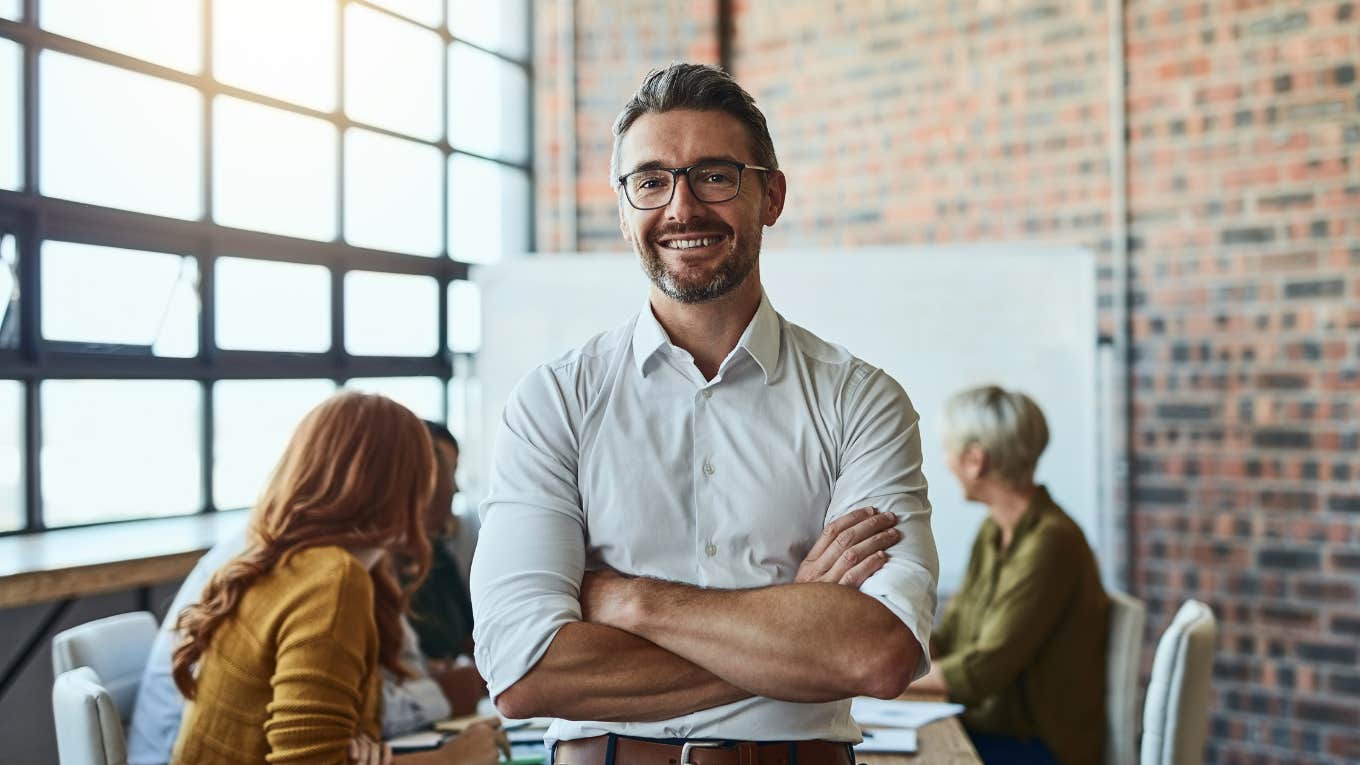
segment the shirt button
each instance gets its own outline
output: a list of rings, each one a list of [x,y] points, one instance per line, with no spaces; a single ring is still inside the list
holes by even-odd
[[[712,557],[716,555],[718,548],[714,543],[710,542],[705,546],[705,552],[707,556]]]
[[[703,465],[702,469],[705,474],[712,476],[715,472],[715,468],[711,463],[706,461]]]
[[[702,392],[702,397],[709,400],[712,396],[712,389],[705,388]]]

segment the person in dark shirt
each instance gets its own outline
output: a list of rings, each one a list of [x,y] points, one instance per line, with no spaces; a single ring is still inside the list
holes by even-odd
[[[437,484],[424,519],[432,550],[430,570],[423,584],[413,593],[410,603],[410,620],[433,678],[439,683],[450,701],[454,715],[470,714],[485,691],[485,684],[472,661],[473,614],[468,590],[453,550],[453,543],[459,532],[459,520],[451,511],[453,498],[458,490],[456,475],[460,451],[458,442],[444,425],[425,421],[435,448],[437,465]]]

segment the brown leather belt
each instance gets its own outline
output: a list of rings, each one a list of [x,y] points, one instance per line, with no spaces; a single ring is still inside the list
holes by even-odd
[[[854,765],[850,744],[819,740],[788,742],[714,741],[696,740],[678,744],[613,735],[601,736],[559,742],[555,747],[552,760],[553,765]]]

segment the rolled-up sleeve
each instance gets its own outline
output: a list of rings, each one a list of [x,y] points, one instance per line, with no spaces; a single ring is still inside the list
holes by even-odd
[[[496,437],[487,498],[480,507],[481,529],[470,578],[474,617],[475,658],[493,700],[525,675],[541,659],[561,626],[580,619],[579,590],[585,562],[585,528],[577,482],[577,443],[566,398],[552,368],[542,366],[520,382],[508,400]]]
[[[923,676],[930,669],[929,646],[937,599],[938,556],[930,524],[931,507],[927,495],[927,483],[923,474],[919,417],[902,387],[883,371],[864,366],[857,369],[845,389],[842,410],[843,447],[839,473],[825,523],[867,505],[896,515],[901,539],[886,551],[889,557],[884,566],[861,585],[860,591],[878,600],[903,622],[921,646],[922,658],[916,668],[914,679]]]

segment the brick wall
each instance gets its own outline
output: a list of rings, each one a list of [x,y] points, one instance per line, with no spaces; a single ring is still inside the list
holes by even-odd
[[[1183,598],[1209,602],[1222,621],[1207,760],[1222,763],[1360,760],[1360,386],[1360,85],[1360,13],[1351,2],[1129,0],[1125,6],[1134,397],[1133,592],[1150,603],[1147,656]],[[766,112],[791,188],[789,208],[767,242],[831,246],[1025,240],[1080,244],[1100,257],[1102,306],[1108,309],[1110,222],[1108,24],[1104,2],[949,3],[806,0],[732,0],[732,69]],[[575,243],[553,238],[561,196],[543,199],[557,171],[540,169],[539,238],[565,249],[620,249],[614,202],[605,185],[610,120],[646,69],[678,57],[716,61],[718,3],[577,1],[575,115],[539,110],[540,150],[552,137],[551,120],[576,118]],[[540,50],[539,78],[555,76]]]
[[[1353,64],[1360,58],[1360,25],[1350,2],[1132,3],[1128,6],[1128,106],[1135,310],[1136,588],[1150,604],[1152,624],[1162,625],[1186,595],[1207,600],[1223,622],[1215,671],[1217,702],[1211,721],[1212,752],[1220,762],[1360,759],[1360,564],[1360,271],[1360,93]]]

